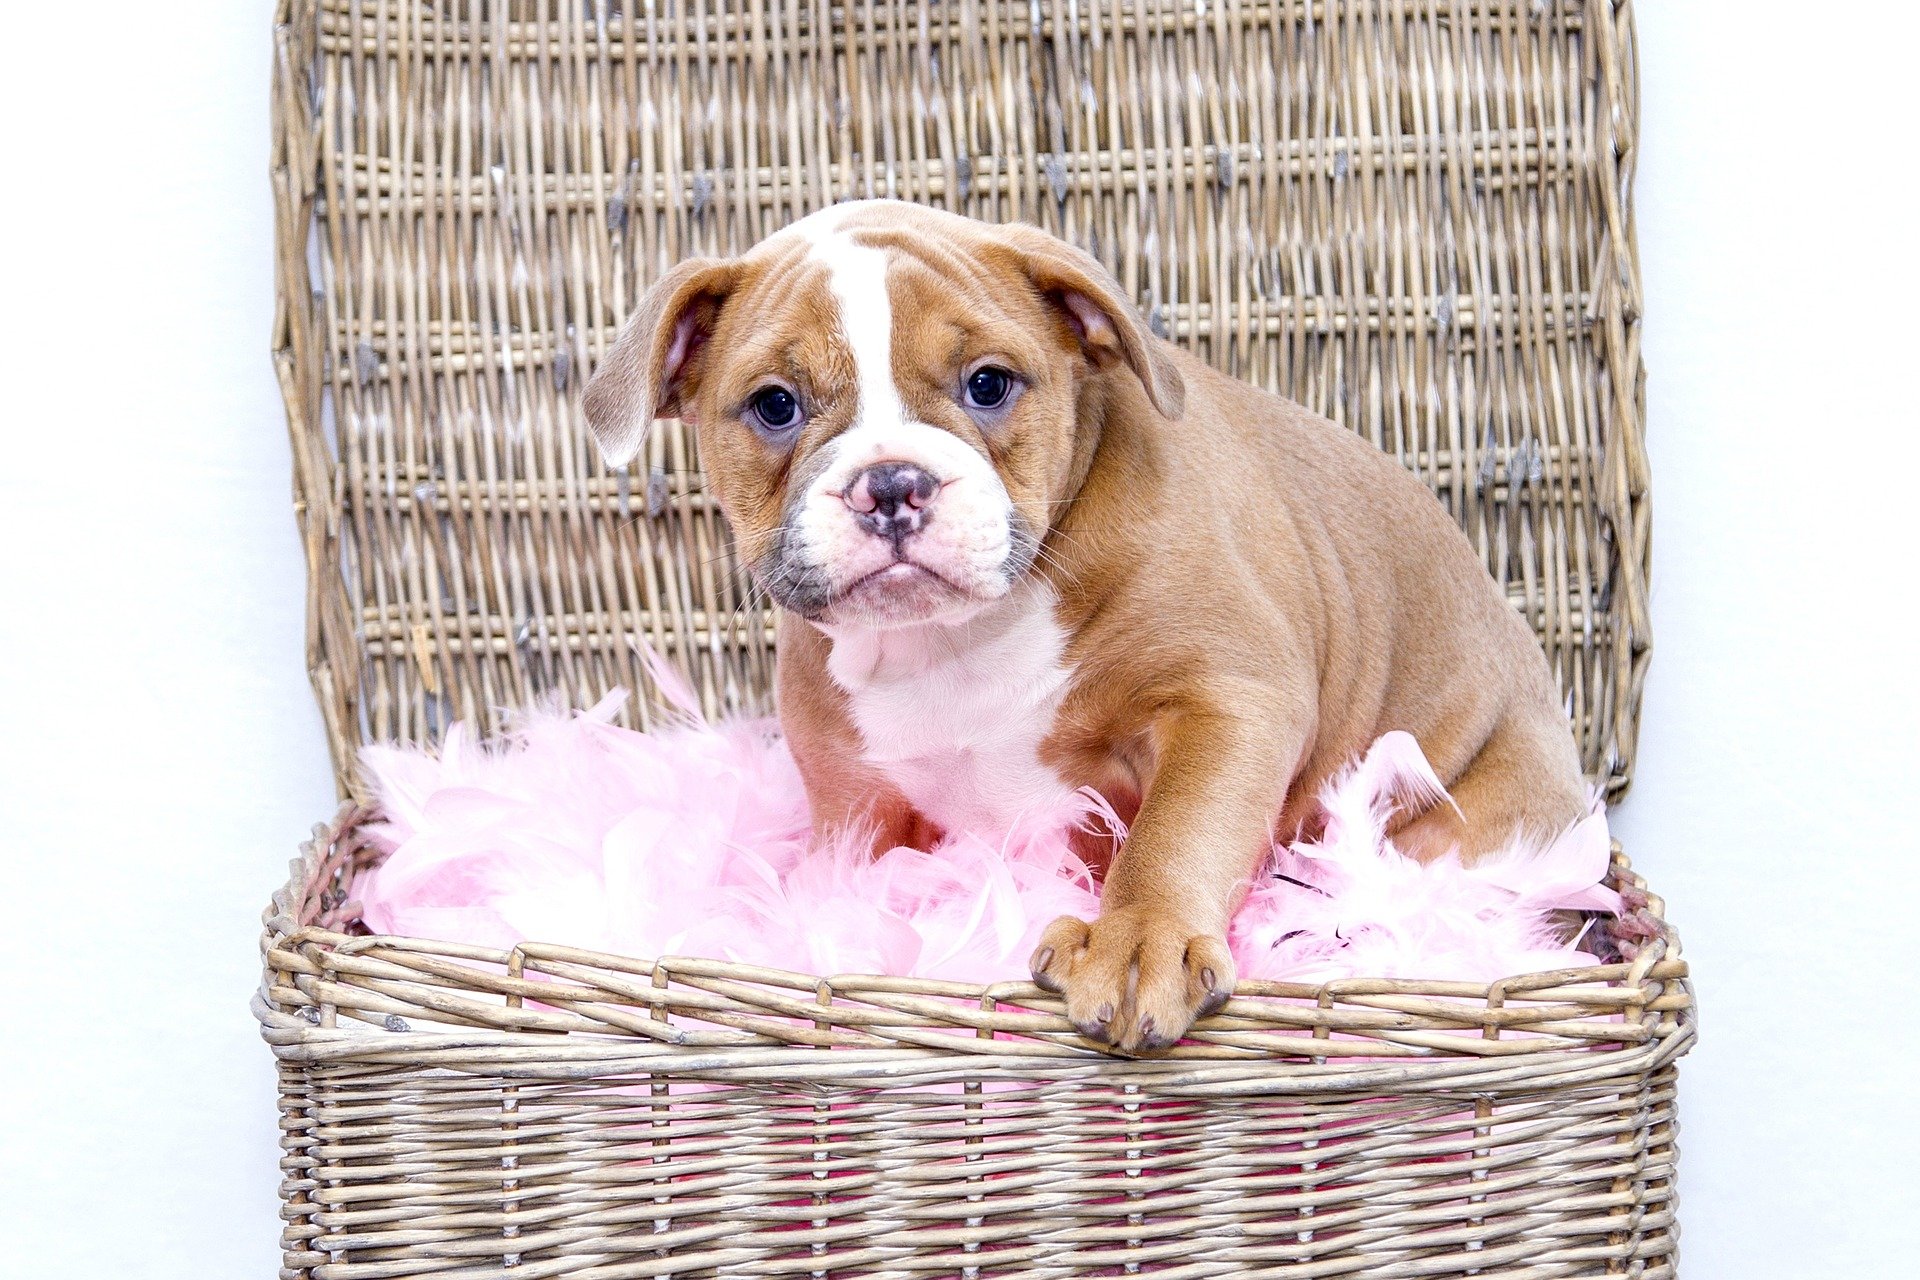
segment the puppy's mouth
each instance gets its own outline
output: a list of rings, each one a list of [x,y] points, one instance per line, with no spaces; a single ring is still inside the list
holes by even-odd
[[[769,557],[758,575],[776,602],[815,623],[889,627],[951,619],[990,602],[994,592],[971,589],[941,571],[919,561],[902,549],[887,561],[841,583],[825,567]]]
[[[849,538],[823,555],[792,520],[782,524],[770,549],[754,564],[754,577],[776,604],[817,624],[882,628],[960,621],[1004,596],[1035,560],[1036,542],[1016,515],[1008,520],[1002,547],[959,548],[938,541],[925,545],[923,535],[890,544],[874,537]],[[838,528],[828,523],[829,535]]]
[[[870,572],[843,587],[829,604],[846,599],[870,588],[883,590],[922,579],[929,579],[957,595],[971,594],[936,570],[902,555],[891,563]]]
[[[903,554],[891,562],[856,578],[838,590],[820,611],[819,620],[854,622],[879,626],[912,624],[941,618],[972,605],[985,603],[976,594],[934,569]]]

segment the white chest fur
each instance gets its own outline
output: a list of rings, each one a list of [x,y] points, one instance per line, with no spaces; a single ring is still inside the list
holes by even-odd
[[[1043,583],[1027,579],[1007,597],[965,623],[878,631],[833,628],[829,674],[849,695],[853,717],[865,743],[865,759],[881,770],[926,817],[948,832],[968,831],[992,839],[1026,814],[1064,797],[1068,786],[1039,759],[1038,748],[1051,729],[1071,674],[1064,662],[1066,634],[1054,616],[1055,597]]]

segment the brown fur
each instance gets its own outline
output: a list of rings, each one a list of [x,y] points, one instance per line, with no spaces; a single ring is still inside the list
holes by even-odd
[[[994,228],[899,204],[868,207],[854,224],[862,242],[889,250],[894,376],[910,414],[959,436],[992,459],[1021,517],[1043,538],[1036,567],[1056,591],[1074,678],[1041,756],[1068,784],[1095,786],[1134,820],[1095,921],[1057,920],[1033,958],[1036,982],[1065,994],[1069,1015],[1089,1035],[1129,1052],[1171,1043],[1235,981],[1223,935],[1269,838],[1312,830],[1318,788],[1388,729],[1412,732],[1459,804],[1418,814],[1398,835],[1402,845],[1427,856],[1456,845],[1473,858],[1525,829],[1552,834],[1582,814],[1586,794],[1572,737],[1543,656],[1452,520],[1416,478],[1347,431],[1299,406],[1229,378],[1150,336],[1091,259],[1031,227]],[[790,475],[849,420],[854,375],[821,267],[779,239],[733,262],[683,265],[649,297],[588,391],[589,418],[605,440],[674,405],[699,423],[701,452],[725,511],[750,558],[776,531]],[[861,756],[861,737],[825,667],[831,641],[790,613],[780,620],[779,708],[820,829],[873,820],[883,840],[924,843],[937,833]],[[953,400],[957,370],[986,354],[1004,360],[1030,383],[1007,430],[984,435]],[[775,451],[734,419],[769,370],[802,388],[819,408],[790,452]],[[677,368],[662,363],[676,334],[692,331],[691,354]]]

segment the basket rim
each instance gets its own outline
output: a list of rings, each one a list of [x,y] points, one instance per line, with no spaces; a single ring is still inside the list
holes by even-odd
[[[1311,1089],[1394,1087],[1478,1088],[1650,1070],[1688,1050],[1694,1034],[1694,1001],[1677,933],[1616,842],[1610,877],[1629,902],[1630,913],[1612,928],[1625,959],[1602,965],[1512,976],[1492,983],[1355,977],[1315,984],[1242,981],[1224,1009],[1200,1021],[1182,1044],[1150,1058],[1127,1059],[1078,1036],[1058,999],[1026,981],[973,984],[861,974],[817,975],[697,957],[640,958],[530,941],[505,950],[437,940],[349,932],[358,907],[346,893],[353,874],[378,856],[364,831],[375,811],[350,803],[313,832],[263,916],[261,985],[252,1005],[263,1037],[283,1060],[461,1066],[497,1074],[578,1076],[671,1069],[676,1075],[754,1067],[795,1079],[865,1073],[936,1082],[944,1071],[1058,1074],[1085,1063],[1134,1064],[1165,1085],[1204,1066],[1211,1089],[1258,1080],[1269,1089],[1276,1069]]]

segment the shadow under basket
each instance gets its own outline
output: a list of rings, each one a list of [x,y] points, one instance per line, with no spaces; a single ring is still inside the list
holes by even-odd
[[[365,936],[348,893],[354,876],[376,858],[351,807],[308,844],[265,921],[266,983],[255,1011],[280,1064],[287,1272],[343,1280],[390,1276],[1097,1276],[1662,1276],[1674,1273],[1675,1061],[1692,1042],[1694,1009],[1678,942],[1654,897],[1616,849],[1609,881],[1631,908],[1609,928],[1620,962],[1480,984],[1350,979],[1315,986],[1250,982],[1175,1049],[1151,1060],[1118,1060],[1080,1040],[1054,998],[1023,981],[985,986],[856,976],[824,978],[693,958],[636,959],[529,942],[508,952],[418,939]]]
[[[1035,222],[1100,258],[1155,332],[1229,374],[1292,398],[1363,436],[1429,485],[1543,646],[1590,780],[1613,801],[1629,786],[1646,664],[1650,506],[1632,194],[1638,122],[1632,8],[1625,0],[1497,0],[1409,5],[1378,0],[764,0],[737,6],[624,0],[280,0],[274,29],[275,361],[290,430],[295,512],[308,571],[308,661],[342,797],[365,797],[354,763],[367,742],[431,743],[455,720],[485,731],[546,698],[587,707],[614,687],[647,688],[645,650],[675,665],[711,719],[769,709],[774,617],[752,589],[683,423],[658,422],[633,467],[609,473],[582,423],[580,387],[647,286],[686,257],[731,254],[837,199],[895,195],[994,222]],[[421,939],[362,936],[348,889],[373,854],[354,806],[317,834],[268,912],[257,1014],[279,1068],[288,1280],[706,1277],[1660,1277],[1674,1274],[1675,1065],[1695,1031],[1686,968],[1660,905],[1616,853],[1612,883],[1630,900],[1605,965],[1481,985],[1356,979],[1311,986],[1248,984],[1164,1058],[1122,1060],[1081,1041],[1036,988],[778,973],[703,959],[627,959],[532,943],[504,953]],[[630,700],[619,722],[645,728],[650,708]]]

